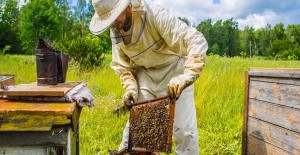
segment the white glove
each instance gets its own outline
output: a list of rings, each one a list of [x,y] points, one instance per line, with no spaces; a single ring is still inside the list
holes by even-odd
[[[127,71],[120,75],[120,80],[122,85],[125,90],[125,94],[123,96],[122,101],[124,105],[128,108],[131,108],[133,103],[136,103],[138,99],[137,83],[135,77],[132,73],[133,72]]]
[[[129,89],[131,90],[127,90],[123,96],[122,101],[125,106],[129,109],[132,107],[132,104],[136,103],[138,99],[138,92],[134,89]]]
[[[176,77],[173,77],[170,81],[167,86],[167,92],[168,96],[172,99],[176,99],[177,100],[180,96],[183,90],[190,85],[194,83],[197,78],[197,76],[192,74],[183,74]]]
[[[194,83],[199,76],[205,64],[205,60],[206,56],[205,54],[191,54],[187,56],[186,55],[185,68],[184,73],[176,77],[174,77],[172,78],[167,86],[167,93],[171,99],[178,99],[184,89]]]

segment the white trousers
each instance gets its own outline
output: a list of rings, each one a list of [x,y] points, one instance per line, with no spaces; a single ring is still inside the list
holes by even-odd
[[[175,115],[173,127],[173,138],[175,141],[176,148],[175,153],[177,155],[199,155],[199,151],[198,136],[197,128],[196,113],[194,101],[194,85],[191,85],[183,91],[180,97],[176,102],[175,107]],[[123,132],[123,136],[122,141],[120,145],[119,150],[123,149],[128,147],[129,129],[129,123],[128,121]],[[146,90],[140,92],[141,99],[142,98],[153,98],[153,97],[152,93],[151,93]]]

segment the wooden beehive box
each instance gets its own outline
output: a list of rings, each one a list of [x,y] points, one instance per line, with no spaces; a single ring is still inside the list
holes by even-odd
[[[300,69],[251,69],[245,73],[245,93],[244,116],[243,138],[242,143],[242,155],[259,155],[272,154],[276,155],[295,154],[300,154]]]
[[[12,101],[8,100],[0,100],[0,150],[1,154],[12,155],[72,155],[79,154],[79,118],[81,110],[74,102],[68,103],[57,103],[53,102],[49,103],[33,102]]]
[[[155,99],[138,103],[133,106],[130,112],[130,120],[129,118],[130,123],[129,134],[128,151],[133,152],[165,152],[170,153],[172,148],[172,131],[173,127],[174,115],[175,101],[170,100],[166,96],[161,98]]]
[[[14,81],[14,75],[6,74],[0,74],[0,89],[4,89],[4,86],[14,85],[15,84]]]

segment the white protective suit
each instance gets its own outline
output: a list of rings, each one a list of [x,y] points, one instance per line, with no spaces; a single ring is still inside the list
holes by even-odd
[[[131,4],[133,24],[130,30],[126,33],[115,29],[111,29],[111,37],[113,45],[112,51],[113,57],[111,66],[120,77],[122,85],[126,92],[131,90],[138,91],[138,101],[154,98],[167,95],[166,88],[171,79],[175,78],[188,81],[186,87],[179,98],[176,102],[175,117],[173,129],[173,136],[176,146],[176,154],[183,155],[199,155],[199,149],[196,116],[196,112],[194,102],[194,85],[192,84],[197,78],[203,69],[208,45],[203,35],[194,28],[188,26],[176,17],[170,14],[170,12],[155,4],[148,4],[141,0],[131,0]],[[128,147],[129,122],[124,129],[123,138],[119,150]]]

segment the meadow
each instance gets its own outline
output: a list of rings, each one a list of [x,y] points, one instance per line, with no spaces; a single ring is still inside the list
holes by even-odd
[[[209,56],[206,61],[206,65],[200,77],[195,84],[195,102],[197,110],[197,117],[200,148],[201,155],[220,154],[241,154],[243,117],[244,91],[244,74],[250,67],[269,68],[300,68],[300,61],[265,60],[262,58],[244,58],[236,57],[232,58],[215,56]],[[125,111],[119,114],[114,114],[114,109],[121,105],[121,97],[124,92],[120,84],[119,78],[109,66],[111,56],[107,55],[105,62],[102,66],[84,70],[80,69],[78,65],[71,61],[69,64],[69,69],[67,75],[67,81],[79,81],[87,83],[88,87],[92,92],[95,98],[95,107],[92,108],[84,107],[81,114],[80,121],[80,155],[108,155],[108,149],[117,149],[122,137],[123,128],[128,118],[129,113]],[[30,83],[36,81],[36,75],[35,56],[9,55],[0,56],[0,74],[14,74],[15,78],[16,84]]]

